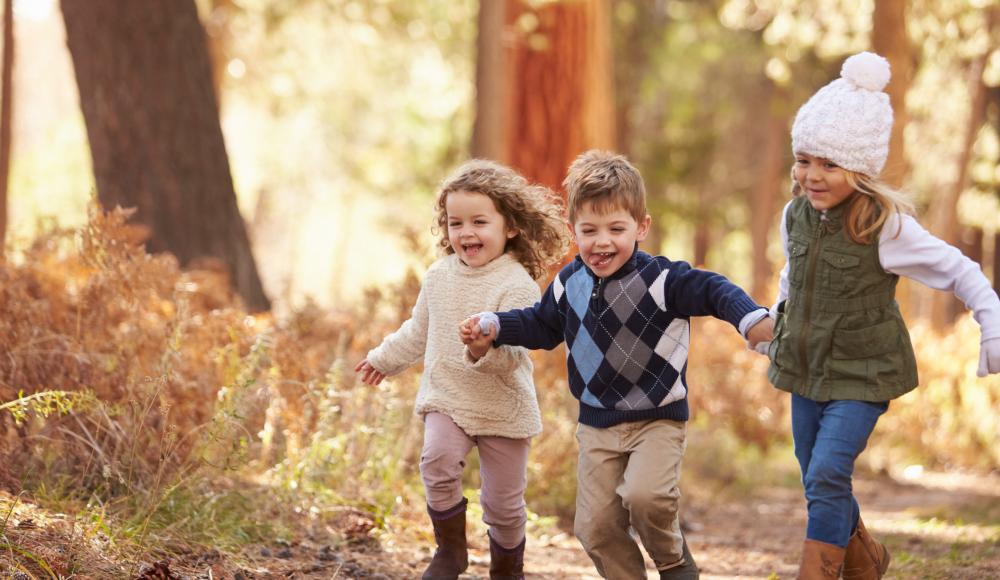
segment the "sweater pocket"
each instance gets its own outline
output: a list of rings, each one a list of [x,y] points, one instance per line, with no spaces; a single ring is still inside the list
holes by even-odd
[[[522,404],[516,384],[510,376],[484,373],[474,370],[463,364],[449,359],[442,359],[434,363],[429,371],[431,392],[427,403],[471,418],[489,421],[511,421],[520,413]]]

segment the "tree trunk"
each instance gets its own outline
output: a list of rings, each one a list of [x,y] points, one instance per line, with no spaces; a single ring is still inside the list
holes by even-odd
[[[204,260],[222,260],[233,284],[250,309],[263,310],[269,308],[252,255],[246,227],[238,209],[220,122],[205,34],[200,23],[194,0],[159,0],[139,3],[132,0],[62,0],[61,6],[87,128],[99,198],[104,207],[138,207],[136,219],[151,230],[147,245],[152,252],[170,251],[185,265]]]
[[[876,0],[873,15],[872,44],[873,50],[887,59],[890,64],[892,75],[886,90],[889,96],[894,115],[894,122],[889,145],[889,153],[882,179],[894,187],[900,187],[904,182],[909,172],[906,159],[903,135],[908,119],[906,107],[906,96],[913,80],[915,65],[915,58],[906,27],[907,0]]]
[[[959,229],[957,214],[957,206],[962,192],[969,186],[969,166],[973,153],[973,148],[979,132],[986,119],[989,90],[982,77],[991,51],[986,50],[971,63],[969,74],[969,88],[971,105],[965,128],[963,143],[957,165],[958,170],[951,187],[945,189],[932,206],[933,230],[936,235],[949,244],[957,245]],[[955,309],[952,304],[956,299],[950,294],[937,292],[932,296],[930,310],[932,325],[936,328],[941,329],[953,322]],[[988,29],[991,33],[994,28],[996,11],[990,10],[988,20]]]
[[[12,0],[4,0],[3,19],[3,51],[0,78],[1,85],[0,90],[0,263],[5,259],[5,242],[7,226],[7,218],[8,196],[12,139],[13,105],[13,72],[15,47],[13,29],[14,16]]]
[[[582,152],[591,148],[614,149],[615,140],[609,5],[607,0],[582,0],[536,3],[519,0],[507,0],[506,20],[513,41],[506,51],[507,89],[505,159],[530,179],[560,191],[569,163]]]
[[[492,0],[481,0],[479,8],[478,21],[476,74],[476,115],[473,129],[472,146],[472,156],[479,158],[491,159],[505,163],[504,108],[506,101],[504,76],[505,64],[503,40],[505,16],[505,3]]]
[[[789,127],[790,110],[786,91],[771,82],[766,121],[763,125],[763,149],[758,157],[759,170],[752,190],[750,223],[752,250],[752,279],[751,292],[754,298],[765,304],[774,297],[768,295],[773,274],[771,264],[767,256],[769,234],[774,229],[778,203],[782,180],[789,170],[785,149]]]

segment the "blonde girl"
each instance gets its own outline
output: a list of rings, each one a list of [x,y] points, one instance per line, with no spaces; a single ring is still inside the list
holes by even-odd
[[[928,233],[909,215],[913,209],[906,197],[876,179],[886,162],[893,110],[883,89],[890,77],[888,61],[870,52],[847,58],[839,78],[821,89],[799,110],[792,128],[794,199],[785,206],[780,226],[787,262],[780,275],[774,338],[769,347],[769,381],[792,395],[792,432],[807,502],[808,519],[799,579],[880,579],[890,564],[890,553],[866,531],[852,487],[853,466],[890,401],[917,387],[918,379],[913,349],[894,294],[898,278],[903,275],[936,289],[952,291],[971,311],[983,330],[978,375],[1000,372],[1000,301],[978,266],[955,248]]]
[[[363,382],[374,385],[421,360],[425,363],[414,410],[425,422],[420,469],[437,546],[423,579],[456,579],[468,566],[465,526],[467,500],[463,497],[462,477],[466,454],[476,445],[480,451],[481,500],[491,551],[490,579],[522,579],[526,514],[524,496],[530,439],[541,432],[540,415],[532,378],[532,364],[523,347],[498,347],[468,368],[463,361],[463,345],[454,330],[468,312],[519,308],[533,305],[541,295],[536,280],[546,274],[546,266],[560,260],[568,247],[568,231],[551,190],[531,184],[514,170],[491,161],[475,160],[463,165],[441,185],[436,204],[440,248],[445,255],[429,267],[410,318],[355,366]]]

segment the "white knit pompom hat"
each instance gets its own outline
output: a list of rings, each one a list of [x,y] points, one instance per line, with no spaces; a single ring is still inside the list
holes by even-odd
[[[792,127],[792,153],[803,153],[827,159],[846,169],[877,178],[886,163],[893,121],[893,113],[888,95],[882,91],[890,79],[890,66],[885,58],[870,52],[864,52],[848,57],[841,69],[841,77],[823,87],[799,109]]]

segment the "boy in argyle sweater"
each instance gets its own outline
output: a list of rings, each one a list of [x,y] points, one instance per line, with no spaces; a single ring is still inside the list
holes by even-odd
[[[689,317],[708,315],[730,322],[753,345],[770,339],[773,327],[767,311],[722,275],[692,268],[688,263],[639,252],[637,244],[647,236],[652,218],[646,213],[645,191],[641,175],[623,156],[590,150],[573,161],[564,184],[569,197],[569,216],[579,252],[574,261],[564,267],[547,289],[541,301],[528,308],[497,313],[480,313],[463,322],[459,329],[469,364],[484,356],[492,345],[514,345],[534,349],[551,349],[566,341],[569,385],[580,406],[577,436],[579,447],[578,480],[575,532],[602,577],[617,580],[646,578],[643,555],[628,531],[633,527],[664,579],[698,579],[698,570],[681,533],[678,515],[679,477],[689,415],[686,376],[690,332]]]

